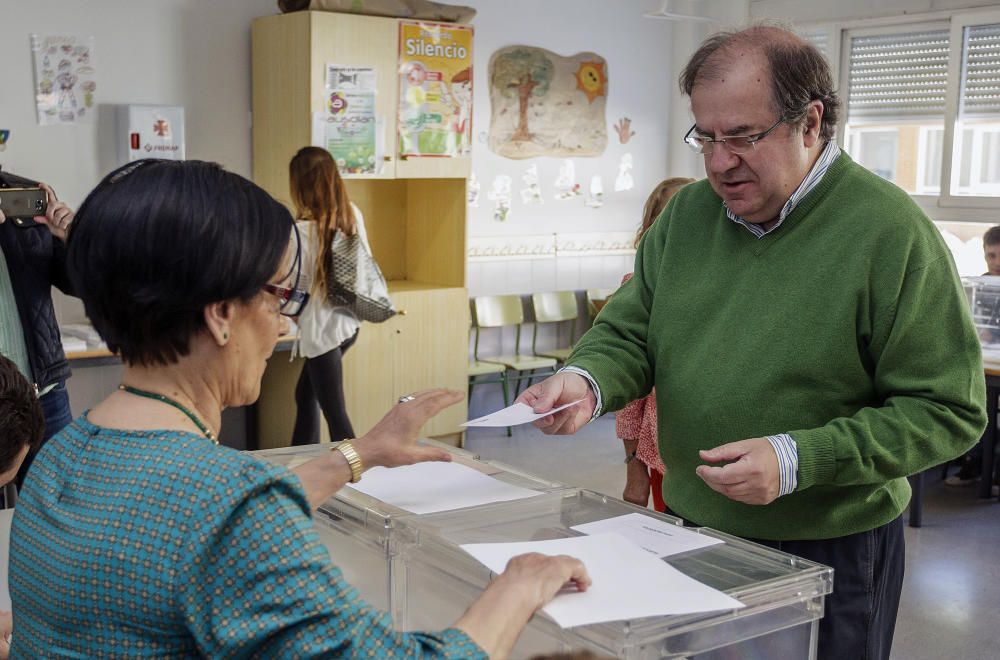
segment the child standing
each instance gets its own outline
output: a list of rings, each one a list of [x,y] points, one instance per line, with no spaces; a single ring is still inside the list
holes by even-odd
[[[663,512],[667,509],[662,497],[662,481],[665,470],[658,448],[655,390],[644,398],[632,401],[616,414],[616,433],[622,440],[626,455],[626,484],[623,494],[624,500],[644,507],[648,505],[649,497],[651,492],[655,510]],[[642,224],[637,232],[635,243],[637,248],[644,235],[666,207],[671,197],[684,186],[696,180],[690,178],[676,177],[662,181],[649,196],[644,207]],[[632,278],[632,272],[623,276],[622,285]]]

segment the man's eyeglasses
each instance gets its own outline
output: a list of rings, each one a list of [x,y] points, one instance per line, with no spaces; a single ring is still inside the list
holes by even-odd
[[[710,137],[694,134],[697,125],[693,125],[684,138],[684,142],[696,153],[708,155],[712,154],[717,145],[724,145],[732,154],[739,155],[745,154],[755,148],[755,144],[766,137],[786,120],[780,118],[776,123],[763,132],[749,135],[731,136],[717,139]]]
[[[281,301],[279,310],[280,314],[292,317],[297,316],[301,312],[308,300],[309,296],[307,292],[300,289],[284,287],[269,283],[265,283],[262,288],[266,291],[278,297]]]

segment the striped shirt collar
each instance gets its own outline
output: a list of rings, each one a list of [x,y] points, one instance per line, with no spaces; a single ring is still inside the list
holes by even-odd
[[[735,214],[723,203],[728,218],[734,222],[743,226],[759,239],[777,229],[797,205],[820,181],[828,169],[840,154],[840,148],[834,140],[830,140],[806,177],[784,205],[779,215],[778,220],[770,229],[765,230],[761,225],[752,223]]]

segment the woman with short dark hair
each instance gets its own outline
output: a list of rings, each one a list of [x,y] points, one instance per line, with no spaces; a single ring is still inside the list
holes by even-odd
[[[453,627],[436,633],[396,633],[387,617],[363,602],[331,563],[309,517],[310,510],[369,467],[449,459],[445,451],[415,445],[419,427],[442,408],[461,400],[461,393],[432,389],[394,407],[371,431],[290,472],[215,443],[223,407],[252,403],[258,396],[262,373],[279,335],[281,314],[296,314],[307,296],[297,288],[298,252],[290,214],[256,185],[211,163],[146,160],[128,165],[106,176],[79,209],[69,243],[68,272],[96,329],[125,362],[120,388],[53,438],[40,452],[26,480],[13,523],[10,554],[11,591],[18,631],[11,653],[16,657],[333,657],[476,657],[507,654],[529,617],[570,580],[585,588],[590,581],[578,560],[529,554],[515,559]]]

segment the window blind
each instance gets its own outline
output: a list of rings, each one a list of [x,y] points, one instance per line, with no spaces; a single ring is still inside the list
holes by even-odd
[[[1000,24],[967,27],[964,32],[960,117],[965,118],[1000,118]]]
[[[870,120],[933,117],[944,117],[949,48],[949,30],[943,29],[900,34],[851,37],[848,101],[847,106],[848,121],[856,123]]]

